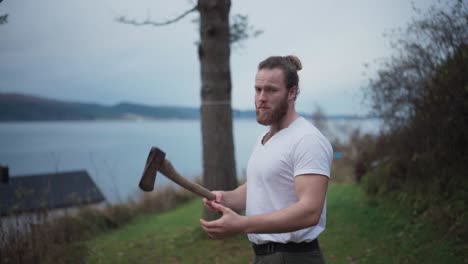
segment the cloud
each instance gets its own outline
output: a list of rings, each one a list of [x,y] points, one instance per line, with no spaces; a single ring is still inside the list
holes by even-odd
[[[165,20],[176,16],[194,6],[194,1],[104,1],[78,0],[60,1],[56,0],[26,1],[4,1],[0,7],[0,13],[9,13],[9,23],[0,27],[0,91],[31,93],[60,99],[97,102],[109,104],[126,101],[148,104],[200,106],[200,69],[194,42],[198,40],[197,25],[190,21],[197,17],[196,13],[175,24],[165,27],[136,27],[117,23],[113,20],[121,14],[136,19]],[[313,1],[307,0],[290,2],[261,0],[255,1],[233,0],[231,13],[247,14],[252,25],[265,31],[260,37],[246,41],[243,49],[232,50],[231,65],[233,89],[232,94],[233,107],[243,109],[253,108],[253,82],[258,62],[271,55],[296,54],[302,60],[304,68],[300,73],[303,92],[297,104],[301,111],[311,111],[315,108],[314,103],[319,103],[326,112],[352,112],[359,108],[358,103],[350,99],[349,93],[355,96],[365,81],[362,75],[363,64],[389,54],[387,40],[381,36],[385,30],[404,25],[412,14],[410,2],[404,0],[394,1]],[[415,4],[423,8],[437,0],[429,1],[418,0]]]

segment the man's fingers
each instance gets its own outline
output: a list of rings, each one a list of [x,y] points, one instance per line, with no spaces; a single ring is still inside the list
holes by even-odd
[[[202,219],[200,219],[200,222],[202,227],[210,238],[213,239],[220,239],[222,236],[222,230],[216,223],[214,224],[212,223],[216,221],[209,222]]]
[[[216,195],[215,197],[215,201],[220,204],[222,199],[223,198],[219,195]]]
[[[208,222],[202,219],[200,219],[200,222],[202,227],[209,236],[210,238],[217,239],[224,237],[225,231],[222,226],[223,225],[220,225],[219,221],[214,221]]]
[[[203,220],[205,219],[200,219],[200,224],[201,222],[202,227],[205,227],[207,223],[208,223],[210,222]]]
[[[215,203],[215,201],[211,201],[205,198],[204,197],[203,202],[204,206],[208,208],[209,210],[217,212],[219,211],[213,207],[212,204],[213,203]]]
[[[205,221],[204,219],[200,219],[200,222],[203,228],[219,228],[220,226],[219,222],[218,220],[212,221]]]
[[[223,206],[220,204],[215,202],[211,202],[211,206],[217,211],[223,214],[227,212],[228,212],[229,209],[228,208]]]

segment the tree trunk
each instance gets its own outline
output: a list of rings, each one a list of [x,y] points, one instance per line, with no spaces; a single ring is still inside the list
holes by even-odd
[[[203,146],[203,167],[204,171],[203,180],[207,188],[211,190],[230,190],[237,187],[237,178],[235,166],[234,148],[232,126],[231,91],[230,58],[230,33],[229,20],[230,0],[198,0],[198,10],[200,14],[200,42],[198,51],[201,67],[201,79],[202,83],[201,92],[202,103],[201,108],[201,122]],[[214,220],[218,215],[205,210],[204,215],[205,219]]]

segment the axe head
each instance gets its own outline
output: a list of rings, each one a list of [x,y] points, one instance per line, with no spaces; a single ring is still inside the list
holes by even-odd
[[[143,174],[140,181],[139,186],[141,190],[148,192],[154,189],[155,180],[157,172],[161,167],[165,159],[165,155],[166,155],[163,151],[156,147],[152,147],[148,155]]]

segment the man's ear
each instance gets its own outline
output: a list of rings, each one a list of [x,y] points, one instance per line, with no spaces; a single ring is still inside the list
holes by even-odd
[[[297,90],[298,92],[297,86],[294,86],[290,88],[288,92],[288,100],[294,100],[297,96]]]

